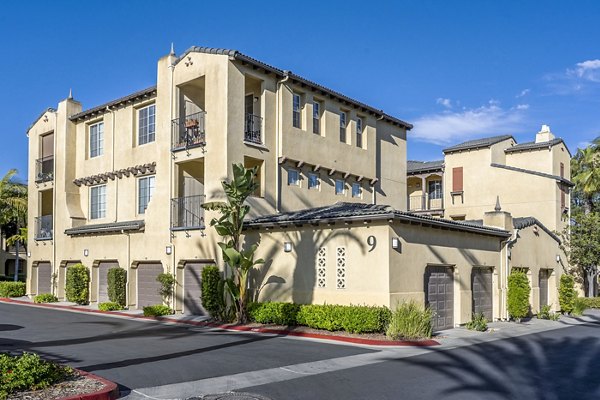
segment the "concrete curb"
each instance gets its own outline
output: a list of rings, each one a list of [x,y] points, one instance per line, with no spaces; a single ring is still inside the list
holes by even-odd
[[[103,378],[85,371],[74,369],[81,375],[102,382],[105,386],[104,388],[98,391],[91,393],[84,394],[72,396],[60,399],[61,400],[116,400],[119,396],[120,392],[116,383],[109,381]]]
[[[315,333],[297,332],[283,329],[261,328],[253,328],[245,326],[240,326],[228,324],[220,324],[202,321],[189,321],[166,317],[148,317],[115,311],[105,311],[86,309],[80,307],[63,305],[57,305],[50,303],[35,303],[9,298],[0,298],[0,302],[12,303],[36,307],[42,307],[58,309],[65,309],[80,312],[96,314],[111,315],[133,319],[152,321],[165,322],[175,324],[196,326],[231,331],[256,333],[271,334],[306,338],[322,340],[328,340],[361,345],[390,347],[391,346],[426,347],[441,345],[440,343],[432,339],[426,340],[407,340],[393,341],[373,339],[367,339],[334,335],[328,335]]]

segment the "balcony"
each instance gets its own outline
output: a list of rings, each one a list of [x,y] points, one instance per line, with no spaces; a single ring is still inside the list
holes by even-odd
[[[245,122],[244,141],[255,144],[263,144],[262,139],[261,131],[262,123],[262,119],[260,116],[247,113],[245,116]]]
[[[52,154],[51,156],[47,156],[36,160],[36,173],[35,182],[40,183],[50,181],[52,181],[54,177],[54,158]]]
[[[204,229],[204,210],[201,205],[205,202],[205,195],[195,195],[193,196],[180,197],[171,199],[171,230],[185,230]]]
[[[172,120],[172,147],[171,149],[173,152],[182,150],[186,150],[191,148],[205,146],[205,112],[201,111],[193,114],[187,115],[183,118],[179,118]]]
[[[430,194],[423,194],[425,195],[408,196],[408,211],[417,213],[421,213],[435,215],[442,215],[444,208],[443,202],[443,198],[439,196],[434,196]]]
[[[51,240],[53,237],[53,215],[44,215],[46,216],[35,217],[35,223],[34,240]]]

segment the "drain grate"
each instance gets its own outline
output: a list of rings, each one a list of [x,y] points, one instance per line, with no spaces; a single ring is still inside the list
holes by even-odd
[[[186,400],[273,400],[269,398],[258,394],[241,392],[226,392],[228,393],[212,394],[204,395],[200,397],[195,397],[189,398]]]

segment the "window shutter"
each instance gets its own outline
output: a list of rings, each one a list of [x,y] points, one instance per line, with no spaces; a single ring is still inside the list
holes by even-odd
[[[563,178],[564,178],[564,163],[561,162],[560,165],[560,177]]]
[[[458,192],[463,191],[463,167],[454,167],[452,171],[453,188],[453,192]]]
[[[564,209],[566,205],[566,195],[565,191],[561,186],[560,190],[561,194],[560,200],[561,204],[561,208],[563,208]]]

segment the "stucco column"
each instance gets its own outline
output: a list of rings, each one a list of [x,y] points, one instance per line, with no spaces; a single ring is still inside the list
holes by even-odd
[[[425,211],[427,203],[426,198],[427,194],[426,189],[426,178],[427,177],[423,176],[421,178],[422,193],[421,204],[421,209]]]

